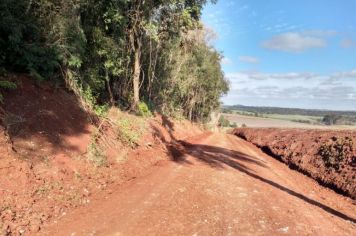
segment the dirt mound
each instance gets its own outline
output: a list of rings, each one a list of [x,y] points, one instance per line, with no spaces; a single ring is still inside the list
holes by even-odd
[[[351,197],[355,199],[356,195],[356,184],[355,180],[356,170],[356,131],[332,131],[312,130],[290,129],[258,128],[240,128],[233,131],[234,134],[254,144],[259,147],[268,154],[275,157],[288,165],[292,168],[300,171],[315,179],[320,183],[333,189],[338,192]]]
[[[113,127],[108,127],[102,130],[104,139],[97,140],[99,127],[93,125],[90,118],[86,112],[82,110],[75,96],[64,89],[56,87],[48,83],[42,83],[38,86],[30,77],[14,75],[6,79],[16,82],[18,89],[4,93],[5,101],[4,107],[5,112],[0,127],[0,235],[17,235],[37,232],[46,224],[59,219],[73,209],[87,204],[98,195],[110,193],[110,189],[131,179],[145,174],[149,168],[163,160],[170,160],[170,153],[169,146],[173,139],[179,139],[185,136],[193,135],[202,131],[193,125],[183,122],[174,122],[163,116],[146,119],[140,118],[118,111],[119,117],[114,117],[121,126]],[[140,136],[130,125],[137,127],[140,122]],[[181,132],[184,126],[190,127],[188,134]],[[133,139],[134,145],[129,145],[126,139]],[[103,158],[104,162],[97,166],[98,158]],[[116,128],[118,132],[111,132]]]

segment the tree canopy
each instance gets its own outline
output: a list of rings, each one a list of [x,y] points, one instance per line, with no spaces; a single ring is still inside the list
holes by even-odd
[[[228,91],[228,84],[224,77],[220,64],[222,57],[208,42],[209,31],[205,29],[200,21],[202,9],[207,0],[36,0],[1,0],[0,5],[0,68],[11,71],[28,72],[38,81],[47,80],[64,81],[68,88],[72,89],[88,108],[97,111],[106,105],[114,105],[126,109],[139,109],[139,102],[145,102],[148,107],[169,115],[183,115],[192,120],[206,120],[211,112],[219,107],[219,97]]]

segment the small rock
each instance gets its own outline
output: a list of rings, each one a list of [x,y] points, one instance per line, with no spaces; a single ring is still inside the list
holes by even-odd
[[[278,229],[278,231],[285,233],[288,233],[289,229],[289,227],[286,227]]]
[[[19,229],[19,232],[21,235],[25,233],[25,229]]]

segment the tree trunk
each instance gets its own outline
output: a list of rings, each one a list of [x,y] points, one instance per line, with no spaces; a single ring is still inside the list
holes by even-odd
[[[110,105],[113,106],[115,105],[115,103],[113,95],[110,84],[110,80],[109,77],[108,72],[106,69],[105,76],[107,88],[109,95],[110,101]]]
[[[139,102],[139,95],[140,77],[140,69],[141,71],[140,64],[140,49],[141,48],[137,47],[134,52],[134,67],[133,80],[134,100],[132,106],[132,107],[135,111],[137,107]]]

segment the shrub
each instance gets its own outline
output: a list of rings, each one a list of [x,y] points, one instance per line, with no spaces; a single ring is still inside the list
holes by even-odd
[[[138,113],[139,115],[144,117],[148,117],[152,116],[152,114],[148,106],[145,102],[140,102],[138,105]]]
[[[228,121],[224,116],[221,116],[219,119],[219,126],[224,127],[229,127],[230,125],[229,119]]]
[[[241,126],[242,128],[246,128],[248,126],[246,124],[242,124]]]
[[[106,165],[107,164],[107,160],[104,154],[102,149],[98,146],[96,142],[93,140],[90,144],[88,150],[88,160],[94,164],[94,165],[98,167],[102,167]]]
[[[230,124],[230,127],[233,128],[237,128],[238,126],[236,122],[232,122],[234,123]]]
[[[352,139],[348,137],[342,138],[333,137],[332,140],[328,142],[321,145],[318,151],[318,153],[322,158],[326,167],[328,168],[332,168],[338,170],[340,166],[340,163],[344,161],[352,158],[353,150],[353,143]]]
[[[133,128],[135,128],[130,120],[125,118],[124,118],[117,120],[118,129],[119,127],[119,138],[123,143],[128,145],[132,148],[135,148],[133,147],[137,146],[140,136],[140,132],[137,131]]]

